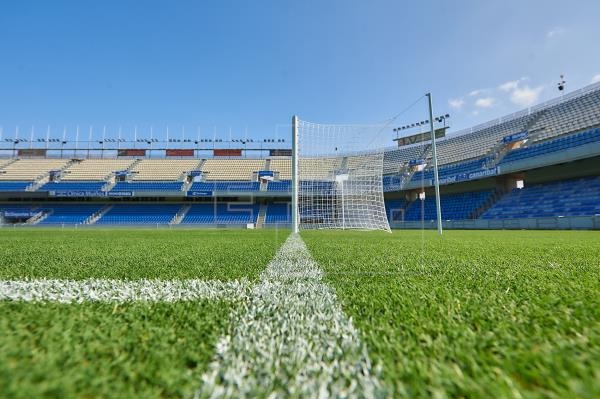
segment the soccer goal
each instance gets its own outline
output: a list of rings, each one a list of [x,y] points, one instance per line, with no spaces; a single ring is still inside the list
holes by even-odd
[[[322,124],[307,122],[294,117],[292,125],[293,132],[292,169],[293,178],[292,221],[294,231],[312,229],[353,229],[390,231],[384,203],[382,178],[383,168],[383,144],[379,138],[384,125],[344,125]]]

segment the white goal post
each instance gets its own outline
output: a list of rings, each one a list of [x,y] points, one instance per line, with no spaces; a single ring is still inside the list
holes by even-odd
[[[385,125],[346,125],[320,124],[303,121],[294,116],[292,122],[292,223],[293,231],[312,229],[353,229],[390,231],[384,203],[382,178],[383,172],[383,145],[378,138]]]

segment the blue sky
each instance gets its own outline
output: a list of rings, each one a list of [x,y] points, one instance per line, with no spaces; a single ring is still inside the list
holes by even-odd
[[[201,135],[228,135],[230,128],[234,137],[270,137],[296,114],[309,121],[363,123],[383,120],[397,114],[427,91],[433,91],[436,113],[451,113],[453,130],[471,126],[556,96],[556,83],[560,74],[565,73],[569,91],[600,79],[600,56],[597,41],[600,36],[600,1],[416,1],[330,1],[326,0],[278,1],[56,1],[3,1],[0,10],[0,120],[5,136],[13,134],[15,125],[28,132],[32,125],[43,132],[49,123],[56,132],[67,126],[71,134],[75,125],[100,127],[107,124],[110,133],[120,126],[128,133],[137,124],[142,131],[152,125],[157,136],[168,125],[175,136],[184,125],[188,135],[200,128]],[[397,120],[401,124],[426,119],[424,100]],[[287,135],[285,127],[278,130]]]

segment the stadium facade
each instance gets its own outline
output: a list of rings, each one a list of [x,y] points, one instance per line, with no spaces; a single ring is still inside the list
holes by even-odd
[[[285,150],[273,150],[258,157],[249,157],[246,151],[227,149],[213,150],[209,156],[196,150],[185,149],[167,150],[156,159],[149,150],[121,149],[111,157],[96,158],[88,152],[83,156],[62,151],[57,153],[32,145],[22,149],[15,140],[4,140],[13,146],[12,150],[5,148],[0,163],[0,221],[3,226],[175,226],[264,228],[291,225],[291,159]],[[440,139],[438,145],[442,216],[446,228],[567,229],[600,229],[600,84],[595,84],[548,102]],[[425,142],[386,149],[383,163],[383,183],[387,215],[391,226],[397,228],[435,228],[436,211],[434,198],[431,147]],[[338,169],[349,161],[340,157]],[[300,214],[301,219],[320,216]],[[323,185],[327,185],[327,174],[323,174]]]

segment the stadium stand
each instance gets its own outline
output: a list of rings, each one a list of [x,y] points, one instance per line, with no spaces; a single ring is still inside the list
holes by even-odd
[[[503,197],[482,215],[482,219],[524,218],[562,216],[600,215],[600,177],[585,177],[587,178],[573,179],[532,185],[521,189],[515,189]]]
[[[143,204],[115,204],[112,208],[101,217],[95,224],[100,225],[145,225],[149,224],[154,225],[168,225],[180,208],[182,206],[175,204],[159,204],[155,205]]]
[[[269,203],[267,207],[265,220],[265,224],[270,225],[283,225],[291,223],[291,204],[288,202],[284,203]]]
[[[270,170],[275,171],[279,173],[278,178],[281,180],[292,180],[292,169],[291,160],[288,156],[288,158],[270,158]]]
[[[214,225],[218,224],[227,225],[243,225],[251,223],[256,223],[259,210],[259,204],[234,204],[222,203],[212,204],[209,203],[205,204],[193,204],[181,222],[181,224],[201,224]]]
[[[182,191],[183,187],[183,182],[161,181],[151,181],[153,182],[145,181],[141,182],[137,181],[133,181],[131,182],[117,182],[110,191],[120,191],[142,192],[147,191],[162,191],[173,192]]]
[[[269,182],[267,187],[267,191],[278,192],[291,192],[292,188],[292,184],[291,180],[284,180],[280,181],[275,181]]]
[[[62,172],[60,177],[61,181],[70,181],[74,180],[79,181],[103,181],[107,179],[117,171],[126,170],[135,160],[109,159],[84,159],[71,165]]]
[[[98,205],[80,204],[76,206],[65,204],[55,204],[51,205],[43,205],[38,208],[49,215],[42,219],[37,223],[40,225],[51,225],[62,224],[77,225],[82,224],[90,217],[101,209],[103,205]]]
[[[30,181],[0,181],[0,192],[24,191],[25,191],[27,187],[31,185],[33,183]]]
[[[63,168],[71,161],[64,159],[19,159],[9,164],[2,169],[0,169],[0,180],[5,181],[34,181],[43,177],[48,174],[52,170],[58,170]]]
[[[476,210],[484,205],[494,194],[494,190],[483,190],[481,191],[470,192],[455,194],[450,194],[442,195],[440,199],[443,220],[457,220],[468,219]],[[435,196],[428,196],[423,200],[417,200],[411,203],[405,211],[404,220],[408,221],[435,220],[436,216]]]
[[[385,201],[387,217],[390,222],[395,221],[404,221],[404,212],[408,204],[407,204],[406,200],[402,199],[396,200],[387,200]]]
[[[538,156],[555,152],[562,151],[566,149],[581,146],[595,142],[600,142],[600,128],[597,128],[574,134],[547,141],[510,151],[501,161],[501,164]]]
[[[203,175],[207,181],[224,181],[231,180],[235,181],[252,180],[254,172],[265,169],[265,159],[237,159],[233,160],[227,159],[207,159],[202,168]]]
[[[216,181],[212,182],[194,182],[189,190],[192,191],[236,191],[240,192],[259,191],[260,187],[260,183],[251,181],[224,181],[220,182]]]
[[[198,170],[201,161],[197,159],[186,160],[172,159],[142,159],[131,168],[132,179],[138,181],[175,181],[182,180],[186,173],[193,170]]]
[[[106,182],[102,181],[78,181],[74,180],[70,181],[48,182],[41,187],[36,191],[61,191],[63,190],[68,191],[101,191]]]

